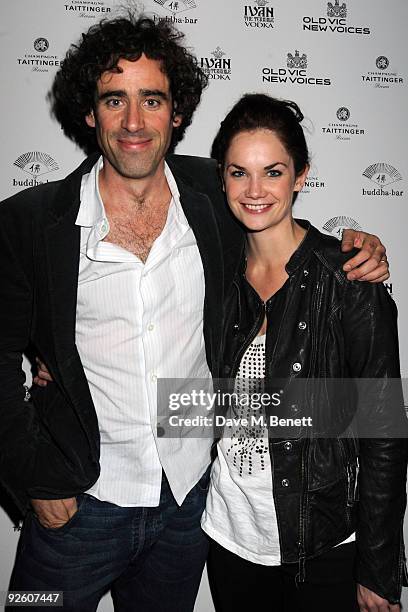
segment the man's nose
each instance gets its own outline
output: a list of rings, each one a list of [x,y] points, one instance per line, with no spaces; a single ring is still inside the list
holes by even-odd
[[[122,127],[130,132],[135,132],[139,130],[144,128],[144,117],[143,112],[138,102],[134,101],[130,101],[127,105],[123,116],[122,123]]]

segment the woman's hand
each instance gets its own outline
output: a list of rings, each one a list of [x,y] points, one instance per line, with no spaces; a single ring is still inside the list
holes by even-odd
[[[399,604],[391,604],[386,600],[379,596],[368,588],[358,584],[357,587],[357,598],[360,609],[360,612],[400,612],[401,608]]]
[[[359,248],[360,252],[344,264],[343,270],[347,272],[347,278],[350,280],[355,280],[375,282],[383,282],[389,278],[389,267],[386,254],[386,249],[377,236],[360,231],[356,231],[351,229],[344,229],[342,239],[342,252],[350,251],[354,248]]]

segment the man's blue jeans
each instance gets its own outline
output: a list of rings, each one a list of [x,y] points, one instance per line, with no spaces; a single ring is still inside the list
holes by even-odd
[[[208,550],[208,541],[200,526],[200,518],[204,508],[209,479],[208,470],[189,494],[180,508],[175,501],[167,481],[163,477],[160,504],[157,508],[126,508],[98,500],[86,494],[78,496],[78,511],[67,524],[57,529],[44,528],[33,513],[29,514],[23,526],[10,586],[10,590],[32,590],[63,591],[64,609],[73,612],[90,612],[96,610],[102,595],[110,589],[116,612],[192,612]]]

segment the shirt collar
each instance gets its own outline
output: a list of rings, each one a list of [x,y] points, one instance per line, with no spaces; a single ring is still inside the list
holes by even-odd
[[[76,225],[87,227],[93,227],[103,220],[107,221],[105,210],[100,194],[98,182],[99,173],[103,166],[103,158],[101,155],[89,173],[83,176],[80,191],[80,206],[76,221]]]
[[[99,225],[102,229],[102,233],[107,234],[109,227],[104,206],[99,189],[99,173],[103,166],[103,158],[101,155],[89,173],[83,176],[80,191],[80,207],[75,224],[83,227],[87,227],[91,228]],[[174,175],[165,161],[165,174],[172,198],[170,205],[174,210],[178,222],[185,226],[189,225],[180,202],[180,193]]]
[[[172,198],[172,202],[170,206],[174,205],[174,209],[177,220],[179,223],[186,227],[189,227],[189,224],[182,208],[180,200],[180,193],[174,176],[166,161],[165,164],[165,174]]]

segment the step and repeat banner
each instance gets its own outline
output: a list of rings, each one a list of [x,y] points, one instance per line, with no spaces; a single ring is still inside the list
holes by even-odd
[[[406,30],[408,22],[408,3],[404,0],[332,0],[221,0],[146,0],[137,6],[156,20],[169,20],[185,33],[188,46],[193,50],[209,77],[209,86],[184,140],[178,147],[179,153],[207,156],[220,121],[236,99],[246,92],[262,92],[297,101],[305,116],[304,126],[312,157],[311,170],[305,187],[295,205],[295,215],[311,220],[319,228],[338,237],[344,227],[363,228],[379,235],[386,245],[391,265],[391,276],[385,286],[398,304],[402,375],[408,376],[408,292],[406,277],[408,219],[407,206],[408,172],[406,145],[408,138],[407,115],[408,102],[406,48]],[[84,154],[68,141],[50,115],[46,97],[54,76],[70,44],[99,19],[112,17],[119,13],[124,2],[108,0],[3,0],[0,7],[2,145],[0,149],[0,199],[5,198],[24,188],[65,177],[81,160]],[[14,510],[5,499],[0,510],[0,589],[6,589],[19,534],[13,528]],[[196,608],[197,612],[213,610],[207,585],[204,579]],[[105,597],[98,610],[111,610],[110,599]]]

